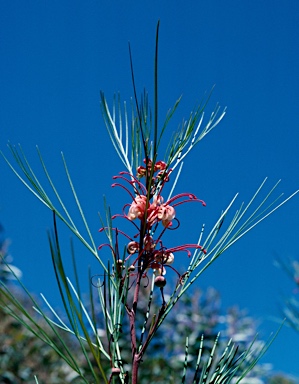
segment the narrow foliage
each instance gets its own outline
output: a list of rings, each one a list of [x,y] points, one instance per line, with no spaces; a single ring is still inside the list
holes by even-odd
[[[100,216],[101,224],[99,231],[108,239],[98,246],[89,227],[63,155],[62,160],[67,180],[84,229],[80,230],[55,184],[38,148],[38,157],[48,186],[43,185],[30,165],[21,147],[8,146],[16,164],[3,157],[18,178],[53,213],[53,232],[48,235],[51,255],[57,283],[64,308],[65,316],[61,318],[44,296],[44,301],[50,311],[50,315],[43,309],[23,286],[36,311],[55,335],[50,337],[10,290],[5,282],[1,283],[1,294],[10,305],[1,304],[4,309],[42,341],[52,347],[72,370],[86,383],[109,383],[136,384],[141,382],[139,371],[147,357],[147,352],[157,339],[162,325],[189,288],[213,262],[241,238],[295,195],[298,191],[281,201],[281,195],[276,195],[277,184],[266,193],[264,180],[247,204],[243,203],[235,210],[236,194],[209,230],[203,225],[197,241],[187,240],[182,244],[175,244],[176,231],[180,231],[180,222],[184,220],[183,204],[193,204],[195,209],[203,210],[206,205],[203,197],[187,191],[174,194],[183,166],[183,161],[199,142],[219,124],[226,112],[218,104],[206,121],[205,112],[210,93],[179,127],[174,133],[164,156],[160,153],[161,145],[179,105],[181,98],[170,109],[160,129],[158,122],[158,50],[159,22],[157,26],[154,72],[154,105],[152,114],[147,93],[143,93],[141,99],[137,98],[131,51],[130,56],[134,95],[129,107],[121,101],[120,95],[115,96],[111,109],[101,91],[101,108],[105,125],[114,148],[125,169],[114,176],[112,186],[127,194],[127,202],[120,212],[112,213],[105,199],[105,214]],[[181,376],[177,382],[199,384],[240,382],[254,367],[273,339],[259,349],[254,348],[254,341],[243,351],[230,340],[223,350],[219,333],[208,347],[205,334],[200,338],[195,361],[191,343],[192,335],[187,335]],[[74,254],[74,248],[71,243],[71,255],[74,267],[74,283],[69,277],[65,267],[58,234],[57,219],[61,221],[98,261],[102,272],[94,277],[90,272],[89,303],[84,299],[80,287]],[[75,354],[67,346],[60,331],[73,335],[87,368],[83,370]],[[189,264],[183,272],[178,269],[177,254],[187,257]],[[128,342],[129,335],[130,358],[124,352]],[[7,265],[14,277],[19,278],[16,270]],[[104,263],[107,249],[110,256],[108,264]],[[191,376],[189,372],[191,360],[194,364]]]

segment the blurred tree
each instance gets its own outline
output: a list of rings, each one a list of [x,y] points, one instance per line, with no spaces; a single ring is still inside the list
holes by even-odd
[[[35,373],[38,374],[40,384],[46,383],[61,384],[67,382],[71,383],[73,374],[65,363],[60,360],[54,350],[37,338],[23,325],[7,313],[7,309],[10,305],[5,296],[4,291],[0,288],[0,384],[16,384],[28,382],[33,382]],[[12,281],[21,278],[21,270],[11,264],[12,258],[8,252],[8,246],[9,242],[4,238],[4,229],[0,224],[0,286],[5,283],[14,294],[24,305],[33,316],[38,317],[34,310],[31,308],[32,304],[27,299],[23,292],[22,293]],[[52,332],[49,328],[46,332]]]
[[[12,260],[11,256],[8,252],[8,248],[9,242],[6,238],[5,240],[4,231],[4,227],[3,227],[0,222],[0,281],[4,282],[5,283],[9,280],[13,279],[20,278],[22,274],[21,273],[20,269],[19,269],[11,264]]]
[[[295,283],[295,287],[293,291],[293,294],[284,299],[284,301],[281,307],[282,312],[286,319],[288,325],[298,332],[299,332],[299,302],[298,298],[299,286],[299,262],[296,260],[282,261],[284,260],[280,259],[276,261],[276,265],[284,270],[293,281]]]
[[[144,384],[151,382],[158,384],[165,384],[165,377],[169,384],[176,384],[181,376],[185,357],[185,343],[187,335],[189,339],[188,368],[186,382],[189,383],[194,374],[197,358],[202,336],[204,336],[204,347],[202,352],[204,360],[209,358],[213,346],[219,332],[221,333],[218,343],[218,359],[231,338],[238,346],[238,355],[242,354],[249,346],[257,333],[255,321],[247,315],[245,311],[240,311],[235,306],[222,313],[220,295],[215,289],[209,288],[206,292],[196,290],[182,298],[159,329],[155,342],[150,345],[141,365],[139,383]],[[250,373],[243,382],[258,384],[266,383],[270,375],[270,366],[258,364]],[[123,349],[122,354],[126,356],[129,363],[131,350],[129,346],[129,324],[124,324],[122,333],[123,337],[122,344]],[[152,306],[159,308],[154,300]],[[140,328],[144,319],[140,318]],[[265,343],[258,341],[261,347]]]
[[[155,342],[150,345],[141,367],[139,383],[144,384],[152,382],[159,384],[164,384],[167,377],[167,384],[176,384],[181,376],[185,355],[185,339],[189,336],[189,348],[187,381],[194,371],[202,334],[205,340],[203,354],[206,360],[209,356],[218,332],[222,332],[218,344],[220,352],[231,338],[239,346],[238,355],[247,349],[256,333],[256,322],[244,312],[234,306],[223,313],[221,309],[220,295],[215,289],[210,288],[205,292],[198,290],[187,294],[175,307],[158,331],[158,335]],[[32,382],[36,374],[39,384],[57,384],[70,383],[77,384],[83,382],[57,354],[51,347],[38,338],[27,329],[25,324],[21,324],[9,314],[6,309],[9,305],[2,289],[0,292],[0,384],[16,384]],[[0,284],[5,281],[17,297],[52,339],[56,337],[53,331],[33,309],[32,304],[13,282],[13,278],[21,276],[21,271],[15,267],[11,265],[12,258],[8,255],[8,243],[2,236],[0,240]],[[278,376],[271,375],[270,366],[258,364],[242,382],[244,384],[295,384],[295,382],[282,375]],[[126,369],[130,370],[131,350],[130,345],[129,324],[124,323],[122,329],[122,338],[121,347],[128,363]],[[76,344],[72,336],[64,332],[63,338],[70,349],[76,352]],[[84,356],[79,356],[80,366],[88,375],[89,369]],[[145,310],[140,306],[139,326],[142,327],[144,319],[141,315]],[[154,310],[159,308],[159,302],[154,300],[152,305]],[[107,361],[104,369],[108,372],[110,368]],[[146,294],[147,287],[143,287],[141,294]],[[104,326],[97,332],[104,333]],[[0,232],[3,236],[3,226]],[[144,299],[139,304],[146,303]]]
[[[281,374],[277,375],[272,376],[270,379],[269,378],[268,384],[297,384],[298,381],[295,381],[295,379],[292,379],[285,376]]]

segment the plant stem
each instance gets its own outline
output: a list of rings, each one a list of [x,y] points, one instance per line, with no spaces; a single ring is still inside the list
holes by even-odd
[[[138,372],[140,360],[140,354],[136,353],[135,354],[133,359],[132,370],[132,384],[137,384],[138,376]]]
[[[130,329],[131,342],[132,352],[132,384],[137,384],[138,375],[138,371],[140,360],[140,354],[139,354],[137,349],[136,330],[136,326],[135,322],[136,318],[136,313],[139,295],[140,289],[140,284],[142,276],[141,268],[141,264],[140,259],[138,263],[139,265],[139,272],[137,278],[134,294],[133,304],[131,309],[127,308],[127,312],[129,317]]]

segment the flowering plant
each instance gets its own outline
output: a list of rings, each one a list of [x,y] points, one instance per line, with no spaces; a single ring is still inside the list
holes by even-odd
[[[2,283],[2,294],[11,304],[6,310],[25,325],[38,337],[51,346],[85,383],[128,383],[137,384],[139,372],[148,347],[155,337],[160,327],[174,306],[208,266],[244,235],[292,197],[297,192],[278,204],[277,199],[268,203],[277,185],[270,190],[258,205],[254,207],[255,199],[262,192],[266,179],[262,184],[247,205],[242,205],[229,220],[229,214],[237,194],[223,211],[206,236],[203,225],[197,242],[177,245],[164,240],[166,234],[179,229],[183,211],[180,206],[189,203],[199,203],[205,207],[205,202],[192,193],[183,192],[173,196],[183,167],[183,161],[191,150],[209,133],[215,128],[226,114],[218,105],[204,125],[204,112],[207,100],[193,111],[174,134],[163,159],[160,154],[160,147],[167,127],[180,102],[180,98],[169,111],[161,128],[158,124],[158,42],[159,26],[158,22],[156,38],[154,97],[153,119],[146,92],[138,102],[131,53],[130,54],[134,94],[130,120],[126,105],[122,108],[120,98],[115,98],[112,111],[108,105],[105,96],[101,92],[101,107],[105,123],[113,145],[126,170],[114,177],[113,187],[120,187],[130,196],[121,213],[113,214],[105,201],[105,221],[102,217],[100,231],[106,235],[107,242],[97,246],[87,222],[63,155],[62,157],[68,181],[86,230],[87,236],[82,233],[75,224],[63,200],[51,178],[40,151],[38,153],[44,172],[57,199],[58,204],[51,199],[45,188],[36,176],[21,148],[9,147],[20,171],[3,155],[9,166],[26,187],[53,212],[53,233],[48,235],[54,269],[67,320],[62,319],[43,295],[44,301],[52,312],[50,317],[29,293],[35,309],[51,328],[56,336],[54,341],[47,334],[11,293],[8,287]],[[269,345],[254,351],[253,343],[240,354],[236,345],[230,342],[223,351],[218,351],[218,336],[214,342],[208,359],[203,358],[204,334],[199,346],[191,383],[219,383],[240,382],[254,366]],[[57,225],[58,217],[84,245],[98,261],[102,268],[102,274],[95,276],[90,275],[90,298],[88,306],[84,301],[80,290],[75,262],[75,284],[68,278],[64,265]],[[67,346],[57,328],[61,329],[75,336],[88,364],[91,380]],[[129,320],[131,361],[124,361],[121,347],[124,318]],[[186,336],[185,355],[182,365],[182,375],[178,382],[185,383],[189,366],[189,340]],[[188,267],[182,272],[178,269],[176,255],[181,251],[189,261]],[[120,218],[131,224],[132,231],[125,231],[115,224]],[[176,277],[173,284],[166,284],[166,271],[172,271]],[[101,307],[101,321],[96,310],[95,290]],[[107,265],[104,261],[105,249],[111,250],[111,258]],[[140,328],[136,315],[141,306],[143,320]],[[143,285],[148,287],[147,296],[140,296],[140,290]],[[103,360],[109,361],[110,371],[106,371]],[[100,332],[100,321],[104,322],[105,332]],[[170,189],[167,199],[164,193]]]

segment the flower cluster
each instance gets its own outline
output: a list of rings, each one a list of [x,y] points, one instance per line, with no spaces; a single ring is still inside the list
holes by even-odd
[[[132,240],[127,244],[127,251],[129,255],[127,261],[134,253],[138,256],[133,262],[131,266],[134,266],[134,269],[131,271],[135,271],[135,266],[142,259],[141,265],[143,276],[146,276],[146,272],[150,269],[154,270],[154,274],[157,276],[163,276],[167,273],[165,267],[169,267],[173,270],[181,277],[174,267],[170,266],[174,263],[174,253],[183,251],[187,253],[188,257],[192,256],[191,255],[190,248],[200,249],[203,253],[207,253],[200,245],[192,244],[186,244],[170,248],[164,247],[160,235],[159,239],[155,239],[148,234],[143,238],[142,248],[140,248],[140,244],[136,241]]]
[[[163,287],[166,283],[165,277],[161,278],[166,272],[165,267],[169,267],[173,270],[181,277],[177,271],[171,266],[174,261],[174,253],[184,251],[190,258],[191,254],[190,249],[199,249],[205,253],[205,251],[200,245],[194,244],[188,244],[167,248],[162,244],[162,236],[166,230],[177,229],[179,226],[179,221],[176,217],[176,207],[184,203],[191,202],[199,202],[205,207],[205,202],[197,198],[194,194],[188,193],[181,193],[165,201],[161,194],[165,184],[169,179],[169,175],[172,171],[167,169],[167,165],[164,161],[159,161],[153,164],[151,160],[144,160],[146,167],[140,165],[137,169],[137,175],[135,176],[127,172],[122,172],[118,175],[113,177],[114,180],[119,180],[123,183],[115,182],[112,187],[120,186],[127,191],[133,201],[125,205],[123,209],[123,214],[116,214],[111,218],[122,217],[133,223],[135,227],[138,231],[133,238],[119,230],[116,232],[122,234],[130,240],[127,246],[127,251],[128,255],[124,262],[132,261],[128,270],[133,274],[141,273],[145,277],[148,270],[153,269],[156,276],[157,286]],[[116,261],[120,259],[118,254],[113,250],[114,256]],[[159,234],[157,231],[160,223],[162,224],[162,228]],[[140,179],[145,177],[145,184],[141,183]],[[173,227],[173,221],[176,221],[177,225]],[[134,254],[136,256],[135,260],[131,261]],[[140,224],[135,224],[137,219]],[[118,245],[114,249],[118,249]]]
[[[134,200],[131,205],[127,216],[130,220],[134,220],[138,218],[143,221],[146,218],[148,226],[151,227],[157,222],[161,221],[164,227],[168,227],[172,225],[172,221],[175,217],[175,210],[173,206],[169,205],[169,202],[163,204],[163,199],[161,196],[157,197],[154,197],[153,203],[148,203],[147,196],[143,195],[138,195]]]
[[[165,171],[167,168],[167,164],[163,161],[159,161],[154,164],[154,168],[152,161],[149,159],[144,159],[143,161],[146,165],[146,167],[142,166],[139,166],[137,169],[137,177],[140,178],[141,178],[148,175],[146,174],[150,174],[153,168],[153,172],[156,173],[158,170],[159,172],[156,177],[159,178],[160,178],[166,173]]]

